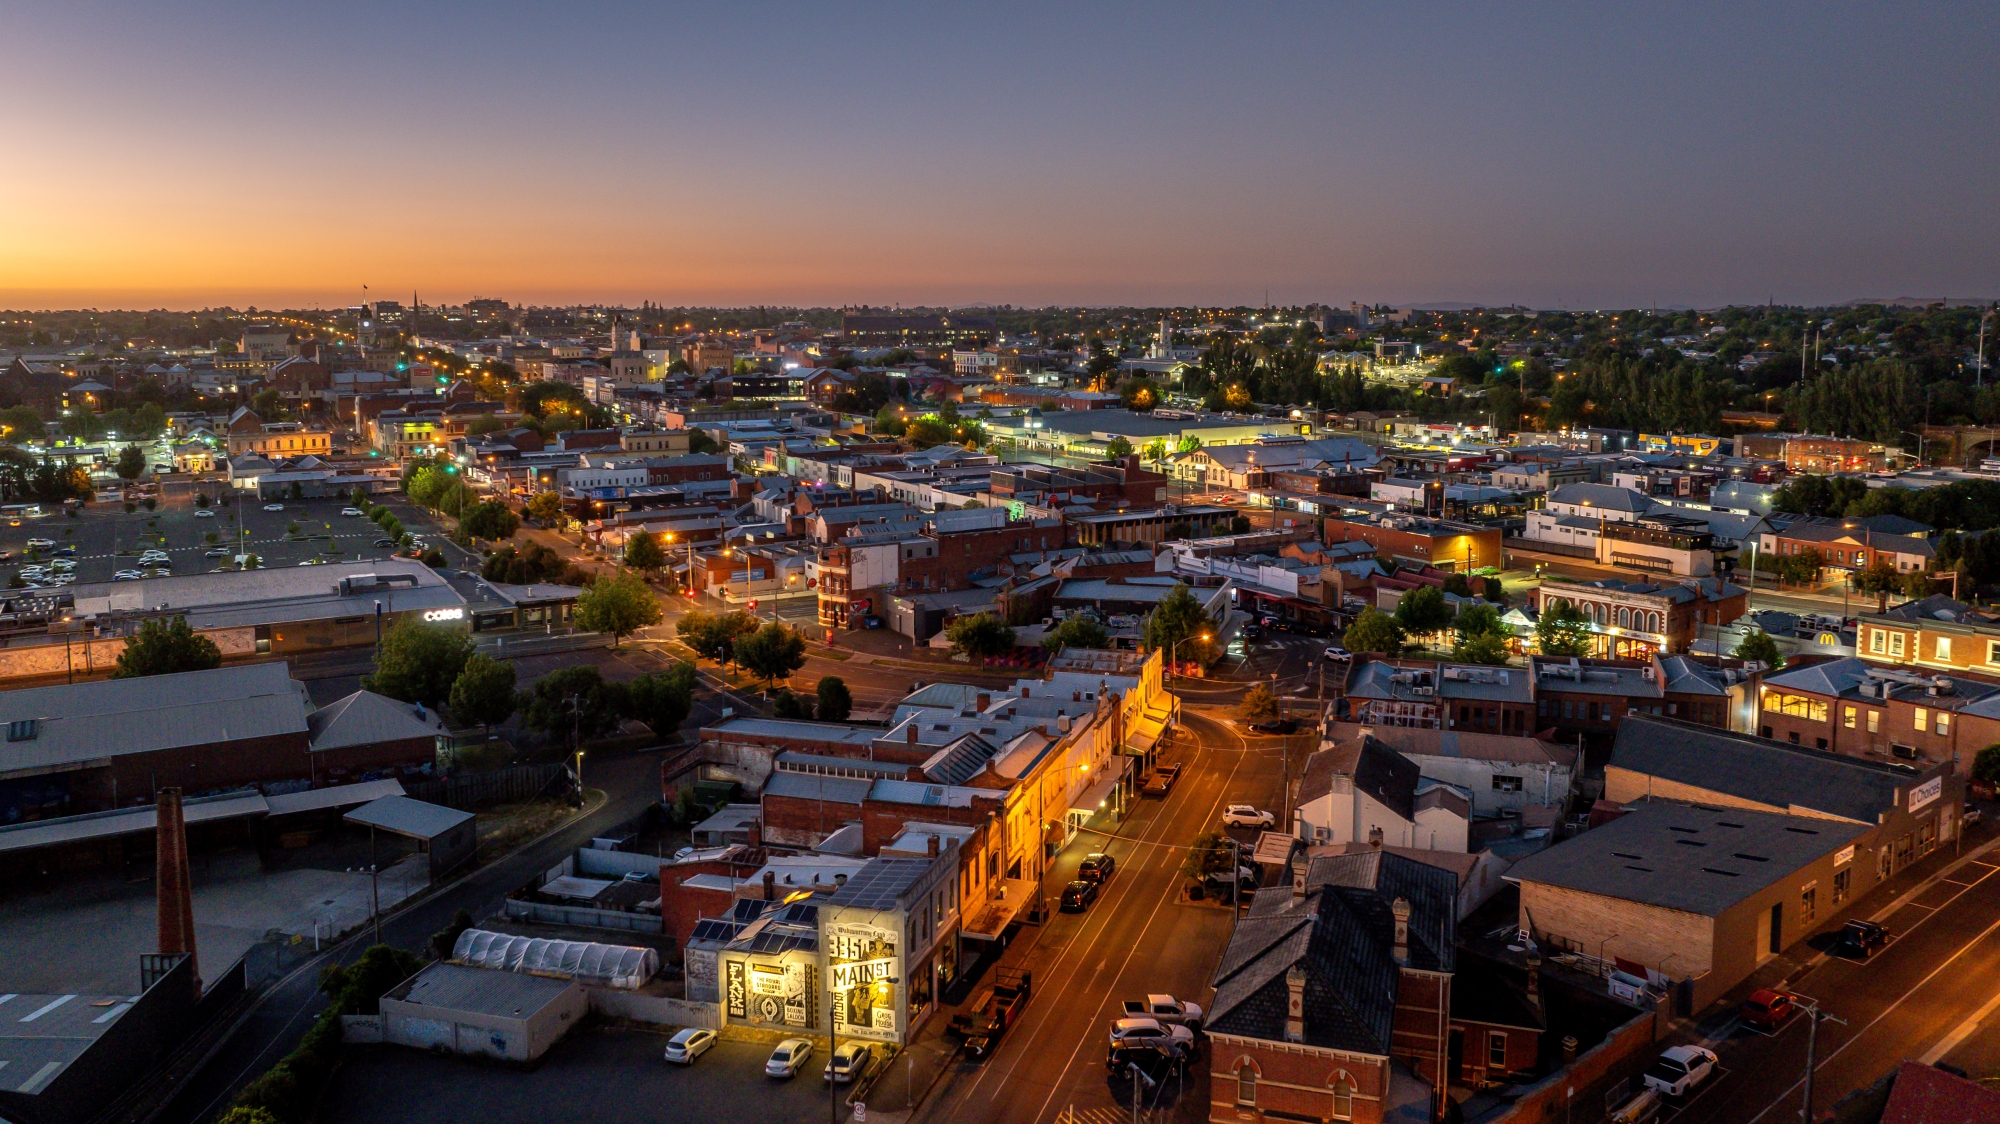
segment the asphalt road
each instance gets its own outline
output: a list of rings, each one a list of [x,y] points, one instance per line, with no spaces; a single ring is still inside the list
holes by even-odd
[[[1121,863],[1102,897],[1083,914],[1064,914],[1036,933],[1026,959],[1035,972],[1031,1009],[984,1064],[961,1063],[943,1079],[919,1116],[939,1124],[1045,1124],[1065,1109],[1106,1121],[1130,1118],[1130,1083],[1108,1077],[1104,1065],[1109,1025],[1122,1000],[1160,991],[1205,1004],[1212,998],[1207,981],[1232,929],[1227,908],[1179,901],[1185,847],[1200,832],[1219,828],[1222,809],[1228,803],[1249,802],[1276,812],[1281,802],[1282,738],[1245,738],[1212,717],[1183,711],[1200,744],[1181,751],[1188,768],[1165,800],[1138,800],[1111,840],[1080,835],[1065,851],[1047,882],[1052,887],[1065,880],[1086,852],[1105,849]],[[1184,1089],[1169,1084],[1162,1092],[1173,1119],[1206,1119],[1206,1058],[1187,1074]],[[1257,832],[1239,829],[1231,833],[1249,845]],[[1304,756],[1293,747],[1294,768]]]
[[[1991,1072],[2000,1058],[2000,1028],[1993,1017],[2000,991],[2000,851],[1989,851],[1928,888],[1884,919],[1895,938],[1866,963],[1829,957],[1794,978],[1792,991],[1817,1000],[1827,1014],[1846,1023],[1822,1022],[1817,1035],[1813,1106],[1823,1114],[1847,1093],[1873,1083],[1904,1059],[1968,1062],[1973,1073]],[[1718,1052],[1724,1074],[1678,1110],[1685,1119],[1730,1124],[1789,1124],[1799,1118],[1808,1031],[1801,1015],[1770,1036],[1750,1030],[1732,1018],[1710,1031],[1709,1045]]]

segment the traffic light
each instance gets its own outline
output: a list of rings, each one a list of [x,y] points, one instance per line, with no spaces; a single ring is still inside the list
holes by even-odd
[[[747,604],[748,611],[754,612],[757,608],[757,601],[754,599],[750,599]]]

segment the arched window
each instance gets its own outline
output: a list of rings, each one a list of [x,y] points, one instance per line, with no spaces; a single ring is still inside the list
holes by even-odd
[[[1618,609],[1618,623],[1620,627],[1629,627],[1631,623],[1630,610],[1625,608]]]
[[[1257,1087],[1257,1075],[1255,1069],[1250,1065],[1244,1062],[1237,1071],[1237,1104],[1245,1106],[1252,1106],[1256,1105]]]
[[[1343,1071],[1337,1076],[1332,1088],[1332,1117],[1337,1120],[1351,1120],[1353,1115],[1353,1101],[1355,1090],[1355,1082]]]

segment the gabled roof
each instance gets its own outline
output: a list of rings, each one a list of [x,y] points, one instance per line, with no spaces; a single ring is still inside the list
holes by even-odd
[[[311,748],[315,751],[432,737],[442,732],[443,725],[436,712],[362,689],[350,694],[307,716]]]
[[[1898,790],[1916,783],[1918,777],[1886,764],[1676,720],[1640,714],[1627,716],[1619,726],[1609,766],[1776,809],[1797,810],[1871,825],[1896,807]]]
[[[1567,504],[1611,511],[1641,514],[1657,506],[1656,501],[1635,490],[1609,485],[1584,482],[1575,482],[1559,486],[1549,493],[1546,502],[1551,505]]]

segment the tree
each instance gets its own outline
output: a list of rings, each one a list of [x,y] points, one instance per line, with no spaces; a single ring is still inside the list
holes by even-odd
[[[1566,601],[1543,609],[1538,619],[1536,631],[1538,649],[1543,655],[1578,657],[1587,655],[1591,646],[1591,620],[1579,608]]]
[[[220,666],[222,658],[219,648],[213,640],[194,632],[183,617],[177,616],[168,620],[152,619],[144,621],[117,658],[113,678],[127,678],[212,669]]]
[[[1786,662],[1773,637],[1760,629],[1754,629],[1748,632],[1732,653],[1738,659],[1763,663],[1772,672],[1782,668]]]
[[[1183,644],[1190,637],[1213,636],[1216,626],[1207,611],[1185,583],[1177,582],[1147,617],[1143,639],[1147,650],[1163,650],[1169,659],[1178,659],[1185,651],[1201,643],[1200,639]],[[1197,660],[1205,659],[1205,653],[1187,653]],[[1178,644],[1183,651],[1175,651]]]
[[[567,520],[560,494],[554,491],[544,491],[533,496],[526,505],[526,513],[540,525],[560,530],[566,524]]]
[[[807,697],[780,687],[773,701],[773,716],[780,719],[809,720],[813,719],[813,705]]]
[[[390,697],[434,707],[445,701],[475,649],[470,634],[442,625],[429,624],[407,618],[397,623],[383,638],[376,655],[374,672],[361,680],[362,688]]]
[[[519,529],[521,519],[503,501],[491,500],[477,504],[460,519],[460,528],[465,534],[491,540],[502,540],[511,538]]]
[[[584,589],[575,606],[574,617],[579,626],[589,631],[608,632],[614,637],[614,649],[623,636],[662,621],[662,611],[659,603],[642,579],[627,570],[607,578],[602,578]]]
[[[735,657],[735,650],[740,638],[757,631],[763,622],[740,610],[720,615],[697,609],[684,614],[676,623],[677,634],[699,657],[711,659],[725,665]]]
[[[852,710],[852,696],[843,679],[836,676],[824,676],[819,682],[816,689],[818,720],[831,722],[846,721]]]
[[[658,571],[665,563],[665,555],[658,538],[652,532],[636,531],[628,535],[623,559],[627,566],[644,572],[650,575]]]
[[[582,665],[564,668],[544,677],[531,690],[518,694],[516,700],[523,725],[551,736],[574,735],[580,739],[600,737],[616,729],[629,703],[625,690],[616,684],[606,682],[595,666]]]
[[[529,542],[518,549],[511,545],[503,545],[486,558],[481,568],[481,574],[487,581],[508,584],[531,584],[554,581],[563,575],[569,564],[552,549],[536,542]]]
[[[1122,436],[1114,436],[1106,445],[1106,454],[1108,459],[1117,460],[1130,455],[1134,450],[1130,441]]]
[[[404,482],[404,491],[412,502],[422,507],[435,509],[438,500],[450,482],[449,478],[441,468],[432,465],[419,468]]]
[[[120,453],[115,466],[115,472],[123,480],[128,481],[135,480],[145,471],[147,462],[143,451],[136,445],[127,445]]]
[[[1885,556],[1879,555],[1854,577],[1855,587],[1862,592],[1877,595],[1877,613],[1885,612],[1887,599],[1891,593],[1901,592],[1905,584],[1902,576]]]
[[[1104,627],[1091,617],[1080,615],[1072,615],[1064,620],[1043,638],[1042,646],[1052,654],[1065,648],[1107,649],[1111,647],[1111,641]]]
[[[1492,606],[1481,604],[1472,606],[1462,611],[1455,624],[1457,634],[1452,657],[1462,662],[1495,665],[1505,664],[1508,660],[1511,631],[1501,618],[1499,611]]]
[[[979,613],[954,619],[945,629],[954,654],[962,654],[977,660],[983,666],[986,660],[1010,650],[1014,645],[1014,630],[992,613]]]
[[[1198,836],[1190,847],[1183,864],[1182,873],[1191,879],[1199,880],[1211,874],[1230,871],[1237,852],[1229,839],[1217,832],[1207,832]]]
[[[516,669],[511,663],[496,660],[475,653],[467,659],[452,684],[448,697],[450,711],[456,720],[465,724],[476,724],[489,731],[512,715],[515,709]]]
[[[2000,742],[1980,749],[1975,756],[1971,770],[1971,779],[1986,785],[2000,785]]]
[[[1252,722],[1259,722],[1277,718],[1280,710],[1277,699],[1263,683],[1259,682],[1251,686],[1239,704],[1238,710],[1241,717]]]
[[[1355,653],[1374,652],[1393,656],[1401,653],[1404,642],[1403,629],[1392,616],[1377,609],[1369,608],[1363,610],[1344,633],[1345,646]]]
[[[627,716],[645,723],[659,738],[671,737],[691,713],[694,693],[698,678],[695,666],[687,661],[678,661],[665,671],[641,675],[626,684]]]
[[[1398,603],[1395,613],[1396,620],[1407,635],[1428,636],[1441,632],[1451,624],[1453,617],[1451,608],[1440,588],[1429,586],[1420,586],[1405,593]]]
[[[736,643],[735,659],[745,670],[766,681],[767,686],[782,678],[788,678],[802,666],[806,658],[804,639],[797,630],[777,622],[769,622]]]

